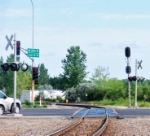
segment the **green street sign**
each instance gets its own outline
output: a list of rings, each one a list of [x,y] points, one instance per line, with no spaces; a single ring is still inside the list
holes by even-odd
[[[28,48],[27,51],[27,56],[30,57],[39,57],[39,49]]]

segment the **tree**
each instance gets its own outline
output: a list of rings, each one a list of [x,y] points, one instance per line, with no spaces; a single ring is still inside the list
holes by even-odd
[[[38,81],[40,85],[49,84],[49,80],[48,69],[45,68],[44,64],[40,64],[39,67],[39,74],[40,72],[38,79]]]
[[[32,82],[31,78],[32,78],[30,74],[31,70],[32,69],[30,69],[25,72],[24,73],[21,69],[19,70],[18,70],[16,74],[17,74],[16,79],[17,80],[16,83],[16,90],[17,88],[16,93],[18,98],[20,97],[23,91],[29,89],[27,90],[31,89],[31,80]],[[14,73],[13,71],[9,69],[7,72],[4,72],[3,70],[3,85],[5,86],[3,86],[5,89],[5,93],[9,96],[13,96],[14,90]],[[9,64],[14,62],[14,55],[12,54],[8,57],[7,58],[6,62],[9,63]]]
[[[0,89],[1,91],[4,87],[4,77],[3,74],[4,76],[4,72],[1,67],[0,72]],[[0,61],[0,65],[4,64],[3,63],[3,58],[1,57]]]
[[[92,78],[91,79],[92,81],[101,80],[101,79],[104,80],[108,79],[108,75],[111,73],[109,73],[109,69],[107,66],[107,68],[99,66],[95,69],[94,74],[92,74]]]
[[[89,91],[93,90],[96,86],[96,84],[94,83],[83,83],[79,84],[76,88],[77,92],[77,94],[80,98],[82,100],[87,100],[87,98]]]
[[[54,91],[51,89],[53,89],[51,85],[47,84],[43,84],[45,85],[41,85],[39,88],[40,92],[39,93],[39,97],[40,95],[44,98],[45,98],[44,91],[45,90],[50,94]]]
[[[86,70],[86,64],[85,66],[86,60],[86,54],[82,51],[81,51],[79,46],[71,46],[70,49],[67,50],[68,54],[66,55],[66,59],[63,59],[62,62],[63,66],[62,67],[64,71],[62,76],[63,76],[65,81],[67,85],[66,87],[68,88],[72,87],[76,87],[78,84],[82,82],[85,77],[86,77],[87,73],[85,70]]]
[[[32,76],[30,75],[31,71],[31,68],[28,69],[28,70],[24,72],[20,69],[21,70],[17,71],[17,83],[16,83],[17,85],[16,89],[17,87],[17,95],[20,99],[20,97],[24,90],[31,90]]]
[[[14,93],[13,89],[14,91],[14,72],[10,70],[6,71],[8,72],[4,72],[3,76],[4,86],[6,90],[6,94],[9,96],[13,96],[13,91]],[[12,54],[10,54],[9,58],[8,56],[6,62],[10,64],[10,63],[14,62],[14,55]]]
[[[61,73],[58,77],[50,77],[49,82],[51,86],[52,84],[53,89],[55,89],[66,90],[67,86],[66,81],[64,77],[63,75],[62,77]]]

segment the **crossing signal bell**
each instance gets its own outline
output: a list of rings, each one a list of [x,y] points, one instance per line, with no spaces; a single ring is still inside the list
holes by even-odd
[[[35,82],[35,84],[38,84],[38,67],[33,67],[33,74],[32,78]]]
[[[20,45],[21,45],[20,41],[17,41],[16,44],[16,55],[20,55],[20,47],[21,49]]]

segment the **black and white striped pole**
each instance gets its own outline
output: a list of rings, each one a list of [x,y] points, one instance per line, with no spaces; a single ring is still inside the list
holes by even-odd
[[[129,58],[131,54],[130,47],[126,47],[125,50],[125,56],[127,57],[127,61],[126,72],[128,74],[128,78],[129,78],[129,74],[131,73],[131,68],[129,64]],[[128,80],[128,108],[132,107],[131,106],[131,102],[130,89],[130,81]]]

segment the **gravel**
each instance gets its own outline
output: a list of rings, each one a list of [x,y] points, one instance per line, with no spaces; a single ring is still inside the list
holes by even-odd
[[[62,117],[0,117],[0,136],[45,136],[43,135],[49,134],[67,125],[68,125],[74,121],[70,118]],[[150,134],[150,117],[139,117],[135,118],[127,118],[121,119],[111,118],[109,119],[109,123],[107,129],[103,135],[104,136],[149,136]]]
[[[109,123],[107,129],[103,135],[104,136],[150,136],[150,117],[137,117],[135,118],[129,118],[119,119],[113,118],[109,119]]]

